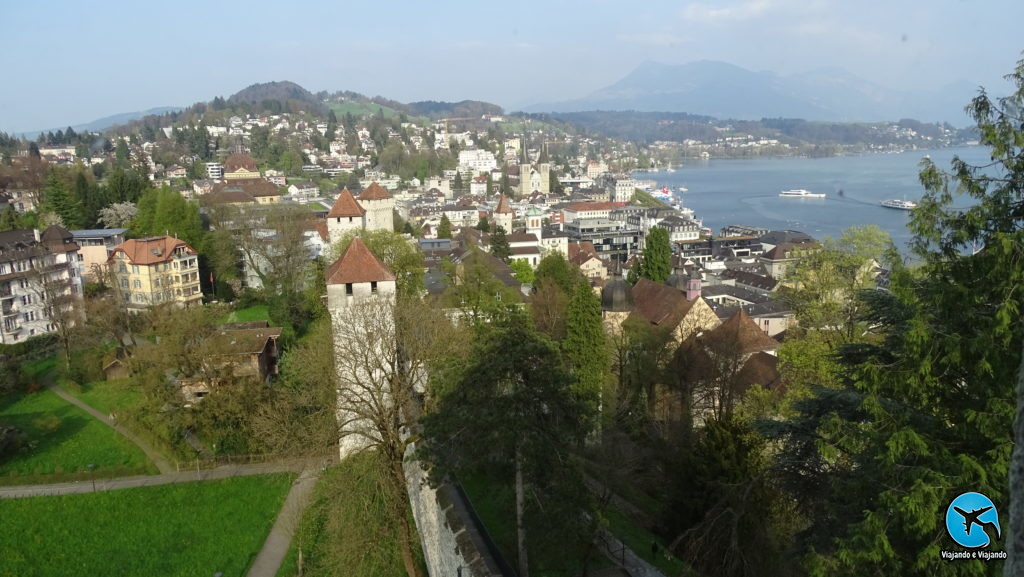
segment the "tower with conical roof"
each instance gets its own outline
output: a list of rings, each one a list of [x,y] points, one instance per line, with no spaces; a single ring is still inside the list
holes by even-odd
[[[338,405],[337,416],[340,431],[339,450],[342,459],[372,444],[374,425],[366,415],[366,408],[381,402],[389,402],[390,398],[385,376],[368,359],[393,359],[396,344],[390,340],[394,331],[395,277],[380,260],[376,258],[358,235],[352,241],[340,257],[326,270],[327,304],[332,324]]]
[[[396,291],[395,277],[380,260],[376,258],[358,235],[352,241],[340,257],[325,272],[327,289],[328,309],[334,319],[337,315],[357,302],[370,298],[381,297],[393,299]]]
[[[514,212],[506,195],[500,194],[497,206],[493,212],[492,216],[495,226],[500,226],[507,232],[512,232]]]
[[[333,246],[348,230],[359,229],[364,227],[365,216],[367,212],[347,189],[343,190],[327,215],[327,225],[329,241]]]
[[[359,204],[366,210],[365,221],[365,229],[370,230],[383,230],[394,231],[393,219],[394,200],[387,190],[376,182],[372,182],[358,197]]]

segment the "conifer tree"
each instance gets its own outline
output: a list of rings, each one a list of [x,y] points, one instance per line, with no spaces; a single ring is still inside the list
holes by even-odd
[[[665,282],[671,274],[671,247],[669,241],[668,231],[660,227],[653,227],[648,233],[645,240],[645,245],[642,254],[638,276],[659,283]]]
[[[452,239],[452,224],[446,215],[442,215],[439,226],[438,227],[437,238],[442,239]]]
[[[491,255],[507,263],[511,260],[511,249],[506,232],[502,226],[496,226],[489,238],[490,250]]]

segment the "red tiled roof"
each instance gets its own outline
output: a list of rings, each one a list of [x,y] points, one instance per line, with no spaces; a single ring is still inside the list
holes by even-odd
[[[362,217],[366,212],[364,208],[358,203],[347,188],[343,190],[327,215],[328,218],[351,217]]]
[[[223,164],[223,169],[225,173],[237,171],[240,168],[244,168],[248,171],[253,172],[257,171],[257,163],[253,158],[245,154],[230,154],[225,160]]]
[[[182,240],[169,236],[148,238],[128,240],[118,246],[112,251],[111,259],[119,252],[123,252],[128,258],[131,265],[147,265],[171,261],[174,249],[184,245],[190,254],[198,254],[194,249]]]
[[[328,285],[335,284],[362,283],[377,281],[394,281],[395,277],[372,253],[359,236],[355,237],[340,258],[327,269],[325,276]]]
[[[510,203],[506,195],[501,194],[496,208],[494,212],[497,214],[513,213]]]
[[[359,196],[359,200],[380,200],[392,198],[385,188],[380,185],[376,182],[372,182]]]

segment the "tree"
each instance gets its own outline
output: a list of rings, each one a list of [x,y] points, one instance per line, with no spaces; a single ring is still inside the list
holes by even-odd
[[[138,207],[133,203],[127,201],[122,203],[114,203],[104,208],[100,209],[98,217],[99,223],[105,228],[118,228],[125,227],[131,223],[138,215]]]
[[[671,274],[672,269],[671,260],[671,247],[669,241],[668,231],[660,227],[651,227],[645,239],[644,248],[641,254],[638,273],[639,277],[646,278],[658,283],[664,283]]]
[[[146,191],[139,199],[137,216],[131,223],[131,233],[135,236],[173,235],[183,240],[198,250],[202,250],[203,230],[198,208],[196,204],[187,200],[177,191],[166,187]]]
[[[575,393],[572,377],[564,371],[554,345],[531,328],[525,315],[510,310],[496,320],[492,330],[486,330],[481,336],[471,362],[439,395],[436,410],[422,417],[424,444],[421,449],[423,457],[432,464],[436,482],[449,473],[458,476],[499,471],[514,485],[519,576],[528,577],[530,568],[527,542],[540,545],[544,539],[528,540],[527,527],[536,528],[542,525],[557,528],[578,523],[584,509],[567,510],[559,505],[569,502],[578,507],[579,501],[569,496],[585,494],[577,452],[587,433],[593,414]]]
[[[437,238],[442,239],[452,239],[452,224],[446,215],[442,215],[438,229],[437,234]]]
[[[397,301],[386,298],[369,299],[355,303],[336,313],[338,317],[333,323],[334,365],[337,377],[336,398],[338,433],[343,449],[355,452],[374,450],[381,455],[384,468],[385,487],[391,504],[390,520],[399,527],[403,561],[408,577],[415,577],[421,573],[413,554],[415,534],[408,515],[408,498],[403,464],[411,438],[406,433],[418,411],[411,410],[417,398],[416,389],[425,386],[425,379],[431,365],[450,354],[459,341],[457,334],[443,312],[420,301],[418,297],[399,297]]]
[[[60,174],[56,170],[52,170],[47,178],[46,186],[43,192],[43,201],[48,211],[59,217],[61,224],[68,229],[80,228],[81,222],[81,205],[68,189]]]
[[[481,216],[477,224],[474,228],[481,231],[486,233],[490,231],[490,224],[489,219],[485,216]]]
[[[566,316],[566,336],[560,347],[567,369],[575,377],[578,397],[590,405],[595,414],[599,407],[601,397],[609,370],[609,362],[600,299],[585,279],[580,279],[567,307]]]
[[[505,229],[500,226],[495,226],[494,230],[489,237],[490,254],[496,258],[506,263],[510,262],[511,258],[511,250]]]
[[[534,279],[534,272],[532,267],[526,259],[514,259],[509,265],[512,270],[515,277],[519,282],[526,284],[531,284]]]
[[[874,341],[854,344],[841,351],[846,370],[843,389],[815,389],[813,395],[797,403],[797,417],[777,424],[775,436],[786,442],[776,464],[789,491],[799,497],[800,514],[809,520],[809,529],[800,535],[799,550],[814,549],[805,562],[811,575],[859,575],[868,564],[879,574],[958,576],[995,573],[996,565],[970,560],[949,564],[938,555],[947,543],[942,518],[951,500],[963,491],[978,491],[998,503],[1010,502],[1010,530],[1004,543],[1009,553],[1004,574],[1019,575],[1021,527],[1018,517],[1021,464],[1010,460],[1020,458],[1021,411],[1014,425],[1014,404],[1024,409],[1021,365],[1024,328],[1020,320],[1024,274],[1024,231],[1020,228],[1024,199],[1019,183],[1024,175],[1019,159],[1021,108],[1024,103],[1024,61],[1011,77],[1016,87],[1012,96],[993,102],[983,92],[968,107],[980,128],[981,142],[992,149],[992,165],[974,168],[956,157],[949,174],[925,160],[920,178],[926,192],[911,218],[914,251],[921,264],[913,270],[893,262],[889,291],[863,291],[860,321],[879,337]],[[972,196],[969,208],[954,208],[955,191]]]

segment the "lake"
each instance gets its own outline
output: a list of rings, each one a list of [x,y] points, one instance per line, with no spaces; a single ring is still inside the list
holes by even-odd
[[[920,161],[927,154],[940,169],[948,171],[954,154],[974,165],[990,161],[988,147],[960,147],[943,149],[906,151],[902,153],[820,158],[772,158],[693,161],[672,172],[634,172],[634,178],[652,180],[675,191],[682,187],[689,189],[682,196],[684,206],[692,208],[703,223],[717,233],[725,225],[736,224],[801,231],[819,239],[825,236],[837,237],[843,229],[855,225],[875,224],[892,236],[893,240],[904,252],[911,235],[906,226],[911,212],[881,207],[878,202],[889,198],[916,201],[925,193],[918,179]],[[815,193],[827,193],[826,199],[780,198],[779,192],[790,189],[806,189]],[[965,199],[957,205],[970,204]]]

